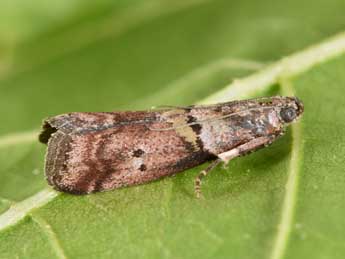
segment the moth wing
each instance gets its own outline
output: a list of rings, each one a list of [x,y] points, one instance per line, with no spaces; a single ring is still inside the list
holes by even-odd
[[[47,180],[53,187],[61,191],[79,194],[108,190],[125,186],[138,184],[154,180],[164,176],[173,174],[202,163],[211,156],[197,146],[197,140],[190,130],[161,132],[151,130],[150,127],[157,128],[172,124],[159,113],[126,112],[128,113],[77,113],[60,115],[46,120],[43,126],[43,131],[40,136],[40,141],[48,144],[45,167]]]
[[[74,133],[82,133],[118,127],[120,126],[134,124],[147,124],[157,119],[155,113],[153,113],[142,111],[136,112],[79,112],[69,113],[63,114],[48,118],[43,122],[42,130],[39,136],[39,141],[47,145],[49,139],[52,134],[58,130],[62,132],[67,134]]]

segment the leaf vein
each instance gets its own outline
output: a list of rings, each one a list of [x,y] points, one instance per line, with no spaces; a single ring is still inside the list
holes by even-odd
[[[28,198],[11,206],[7,211],[0,216],[0,231],[5,229],[17,223],[27,216],[29,212],[46,204],[52,200],[59,195],[57,192],[50,189],[43,189],[43,190]]]
[[[30,215],[33,220],[43,231],[49,240],[50,243],[57,256],[57,258],[62,259],[67,259],[67,258],[63,249],[61,246],[56,234],[49,223],[41,217],[37,215],[33,214],[30,214]]]
[[[285,252],[287,247],[291,232],[292,232],[294,216],[296,207],[295,208],[297,197],[299,177],[299,163],[303,150],[302,131],[301,127],[301,123],[297,123],[292,126],[292,148],[287,182],[285,188],[285,194],[282,207],[281,216],[276,237],[274,241],[273,247],[270,258],[273,259],[279,259],[283,258]],[[281,84],[283,93],[287,95],[294,95],[294,90],[293,92],[292,85],[287,81],[282,79]]]

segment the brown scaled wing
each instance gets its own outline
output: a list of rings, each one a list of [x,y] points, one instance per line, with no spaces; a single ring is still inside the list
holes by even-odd
[[[48,144],[45,168],[47,180],[55,189],[66,192],[80,194],[108,190],[125,186],[135,185],[147,182],[191,168],[215,157],[204,151],[197,135],[197,128],[187,127],[176,130],[159,130],[189,122],[188,109],[173,109],[144,112],[83,113],[73,113],[60,115],[46,120],[43,126],[43,131],[40,136],[40,141]]]

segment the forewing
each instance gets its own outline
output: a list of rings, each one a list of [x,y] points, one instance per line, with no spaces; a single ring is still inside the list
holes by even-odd
[[[208,159],[210,155],[204,152],[198,142],[198,138],[192,128],[162,132],[153,129],[170,127],[176,123],[188,122],[188,116],[185,110],[172,109],[159,112],[86,113],[77,113],[60,115],[47,120],[40,138],[42,142],[48,142],[48,149],[46,159],[46,174],[48,182],[58,190],[79,194],[107,190],[124,186],[139,184],[157,179],[163,176],[173,174],[201,163]]]

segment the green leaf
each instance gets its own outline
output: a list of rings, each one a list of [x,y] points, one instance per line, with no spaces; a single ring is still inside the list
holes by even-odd
[[[105,0],[95,4],[82,1],[62,1],[56,13],[66,15],[58,19],[53,17],[54,9],[49,9],[46,19],[44,15],[48,7],[39,4],[34,11],[21,7],[27,18],[33,13],[39,14],[40,19],[22,19],[28,31],[24,32],[18,24],[12,28],[16,36],[10,41],[1,39],[9,33],[0,27],[0,47],[4,45],[0,64],[0,258],[273,258],[343,258],[345,254],[343,243],[345,204],[345,178],[343,167],[345,161],[344,134],[345,100],[342,95],[345,78],[345,33],[333,36],[344,28],[344,1],[330,0],[325,8],[316,1],[289,1],[284,4],[270,1],[208,1],[204,0],[182,1],[119,1],[115,4]],[[45,147],[36,141],[39,124],[44,117],[69,111],[89,111],[143,108],[163,104],[188,104],[196,102],[214,102],[277,93],[288,95],[295,94],[305,102],[305,112],[302,121],[289,129],[288,134],[266,149],[234,160],[226,169],[219,167],[203,182],[204,199],[196,200],[193,191],[193,179],[205,165],[150,184],[83,196],[76,196],[54,192],[48,187],[43,172]],[[0,20],[12,25],[19,20],[1,15]]]

